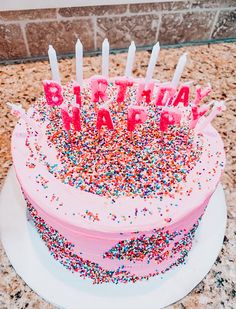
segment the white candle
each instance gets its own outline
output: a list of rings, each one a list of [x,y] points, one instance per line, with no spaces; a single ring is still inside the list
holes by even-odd
[[[180,79],[186,63],[187,59],[187,53],[184,53],[180,58],[177,65],[173,78],[171,83],[172,87],[176,88],[178,86],[179,82]]]
[[[108,79],[109,73],[109,44],[108,39],[104,39],[102,46],[102,76],[107,77]]]
[[[153,74],[157,60],[159,53],[160,49],[159,42],[157,42],[153,47],[149,62],[146,74],[146,84],[152,79],[153,75]]]
[[[82,87],[83,81],[83,46],[80,40],[78,39],[75,47],[76,57],[76,80],[80,87]]]
[[[51,70],[52,76],[52,80],[53,80],[59,83],[61,82],[60,77],[58,65],[56,52],[52,45],[49,45],[48,53],[49,59]]]
[[[134,41],[132,41],[129,47],[126,66],[125,72],[125,76],[129,78],[130,76],[131,78],[132,73],[132,69],[135,56],[136,47]]]

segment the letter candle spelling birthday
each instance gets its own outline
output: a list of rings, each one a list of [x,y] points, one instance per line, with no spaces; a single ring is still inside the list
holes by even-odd
[[[114,130],[114,126],[113,124],[111,115],[109,110],[109,106],[111,101],[108,101],[100,106],[97,113],[97,118],[96,125],[98,132],[98,139],[100,139],[101,133],[101,129],[103,126],[107,127],[108,130]]]
[[[155,103],[156,106],[163,106],[167,105],[167,104],[173,97],[176,91],[176,89],[171,86],[170,83],[166,83],[168,84],[163,84],[159,86],[157,95]]]
[[[205,97],[208,96],[211,91],[211,87],[209,83],[208,87],[207,87],[204,89],[200,88],[202,87],[197,87],[196,90],[196,94],[193,102],[195,106],[196,105],[200,103],[199,102]]]
[[[149,82],[145,84],[145,81],[140,81],[139,85],[138,86],[136,98],[137,102],[137,104],[140,104],[142,101],[144,99],[146,103],[150,103],[152,100],[152,96],[154,88],[154,81],[149,81]]]
[[[132,137],[132,132],[134,131],[137,124],[142,124],[146,121],[147,117],[147,111],[146,107],[140,106],[130,105],[128,108],[128,115],[127,130],[131,132],[131,139]]]
[[[197,124],[199,119],[209,110],[210,105],[204,104],[202,106],[198,106],[196,105],[192,106],[192,117],[189,127],[191,128],[189,129],[194,129]]]
[[[43,81],[44,90],[47,102],[49,106],[58,106],[62,104],[64,100],[62,93],[62,88],[60,84],[54,81],[48,80],[44,80],[46,81]]]
[[[119,104],[119,108],[120,107],[120,103],[122,103],[125,99],[127,88],[133,86],[133,81],[130,79],[123,77],[115,80],[115,84],[118,88],[117,98],[116,99]]]

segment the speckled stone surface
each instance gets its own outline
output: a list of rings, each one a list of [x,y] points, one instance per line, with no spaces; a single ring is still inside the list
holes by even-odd
[[[236,245],[235,239],[236,233],[236,207],[235,203],[236,199],[236,151],[235,147],[236,137],[236,44],[231,43],[206,46],[200,46],[176,49],[162,50],[155,72],[155,78],[163,80],[170,80],[179,57],[184,51],[188,52],[189,60],[181,81],[193,80],[202,85],[211,82],[213,89],[210,99],[226,99],[227,110],[223,115],[214,120],[214,124],[220,133],[224,141],[227,158],[227,163],[222,180],[225,191],[228,210],[228,220],[226,234],[223,247],[219,256],[213,267],[204,280],[186,297],[177,303],[167,308],[171,309],[196,308],[236,308],[236,271],[235,267]],[[48,61],[4,66],[0,66],[0,102],[1,106],[0,137],[1,144],[0,157],[0,180],[2,185],[8,170],[12,163],[10,149],[10,136],[16,122],[6,106],[6,102],[21,102],[26,109],[42,92],[42,80],[50,77]],[[37,308],[50,309],[54,307],[43,300],[38,296],[21,280],[12,267],[0,244],[0,308]],[[74,59],[60,60],[60,69],[63,82],[75,77],[75,70]],[[110,63],[112,76],[122,74],[126,61],[126,54],[111,55]],[[149,57],[149,52],[137,52],[134,75],[141,76],[145,74]],[[85,58],[84,76],[87,77],[100,72],[101,57]]]

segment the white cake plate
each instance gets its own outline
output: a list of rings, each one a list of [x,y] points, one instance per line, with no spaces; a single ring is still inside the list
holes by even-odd
[[[163,275],[155,277],[143,282],[124,284],[111,284],[93,285],[89,279],[85,280],[67,270],[49,254],[48,250],[34,228],[31,222],[27,221],[25,202],[22,195],[13,170],[11,169],[6,179],[0,198],[0,229],[3,246],[14,268],[18,274],[36,293],[49,302],[61,308],[74,309],[101,309],[142,308],[155,309],[162,308],[179,300],[185,296],[202,280],[212,267],[221,249],[226,225],[226,207],[223,189],[220,184],[211,199],[209,205],[196,234],[192,249],[189,254],[186,264],[179,266]]]

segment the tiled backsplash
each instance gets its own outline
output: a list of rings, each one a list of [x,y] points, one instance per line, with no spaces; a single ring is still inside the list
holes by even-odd
[[[95,51],[101,49],[102,42],[106,36],[112,49],[127,48],[131,40],[134,40],[137,46],[152,45],[158,40],[163,45],[185,42],[204,41],[228,38],[236,38],[236,0],[191,0],[187,1],[179,1],[155,3],[98,6],[84,7],[30,10],[18,11],[0,11],[0,60],[19,59],[46,55],[49,43],[53,45],[59,55],[74,53],[74,46],[77,38],[80,38],[86,51]]]

